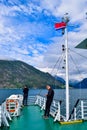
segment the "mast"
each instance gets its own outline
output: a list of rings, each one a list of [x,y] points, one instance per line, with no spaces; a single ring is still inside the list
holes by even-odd
[[[66,120],[70,119],[69,118],[69,69],[68,56],[68,37],[67,26],[65,29],[65,36],[66,40],[65,38],[66,51]]]
[[[68,13],[67,12],[64,16],[63,18],[62,16],[62,22],[60,23],[56,23],[55,25],[55,29],[62,29],[62,34],[66,33],[65,34],[65,49],[66,61],[65,59],[66,63],[66,121],[68,121],[69,117],[69,69],[68,56],[68,36],[67,25],[69,21]],[[63,48],[64,50],[64,46],[62,46]]]
[[[69,21],[68,13],[67,12],[63,18],[63,20],[66,24],[65,33],[65,51],[66,55],[65,53],[66,57],[66,121],[68,121],[69,117],[69,68],[68,55],[68,35],[67,24]]]

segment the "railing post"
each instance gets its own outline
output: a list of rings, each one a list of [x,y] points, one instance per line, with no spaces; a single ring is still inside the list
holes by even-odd
[[[60,121],[60,102],[58,102],[58,106],[57,113],[55,117],[54,122],[57,120]]]
[[[55,106],[55,101],[53,100],[54,108]]]
[[[76,120],[76,108],[74,108],[74,120]]]
[[[42,97],[40,95],[40,108],[41,106]]]
[[[9,125],[6,115],[6,109],[3,107],[4,103],[1,105],[1,112],[2,122],[5,124],[3,125],[9,127]]]
[[[44,110],[46,106],[46,98],[44,98]]]
[[[39,98],[37,94],[36,98],[35,105],[38,105],[38,102]]]
[[[1,122],[2,124],[1,117],[1,104],[0,107],[0,128],[1,126]]]
[[[59,116],[58,120],[60,121],[60,102],[58,102],[58,106]]]
[[[45,109],[45,106],[46,100],[47,99],[43,98],[43,107],[42,105],[41,110]]]
[[[6,102],[2,103],[2,109],[6,117],[11,121],[12,120],[11,117],[10,113],[6,110]]]
[[[81,101],[81,114],[83,120],[84,118],[84,110],[83,105],[83,101]]]

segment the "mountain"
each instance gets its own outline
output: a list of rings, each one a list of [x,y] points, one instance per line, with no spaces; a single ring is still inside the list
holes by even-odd
[[[23,87],[24,84],[26,84],[31,88],[45,88],[46,84],[48,84],[56,88],[61,88],[59,87],[63,84],[62,83],[58,81],[48,73],[41,72],[41,71],[37,69],[32,66],[20,61],[10,60],[12,61],[6,60],[0,60],[0,88],[19,88]]]
[[[75,86],[72,87],[77,88],[83,88],[81,89],[86,88],[87,88],[87,78],[84,78],[83,80],[73,85]]]
[[[69,80],[69,84],[70,88],[79,88],[77,89],[82,88],[87,88],[87,78],[83,79],[82,81],[74,80],[75,79]],[[62,83],[63,83],[63,85],[60,87],[65,88],[64,84],[65,85],[65,80],[63,78],[56,76],[54,76],[56,80],[57,80]]]
[[[66,83],[64,79],[58,76],[54,76],[56,80],[62,83],[63,85],[62,84],[61,88],[65,88],[65,85]],[[69,88],[74,88],[73,84],[75,83],[73,81],[69,81]]]
[[[65,84],[65,80],[62,78],[58,76],[54,76],[56,80],[57,80],[62,83]]]
[[[74,86],[80,82],[77,80],[71,79],[73,80],[69,80],[69,82],[70,86],[74,87],[76,87]]]

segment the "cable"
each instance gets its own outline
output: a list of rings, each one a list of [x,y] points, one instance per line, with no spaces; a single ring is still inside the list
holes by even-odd
[[[57,68],[57,72],[55,74],[56,76],[59,71],[60,66],[63,60],[63,55],[62,55],[58,65]],[[55,81],[54,85],[56,83]]]
[[[77,70],[81,77],[81,79],[83,79],[82,75],[76,64],[76,63],[71,55],[70,56]]]
[[[61,55],[59,56],[61,57],[59,57],[54,65],[53,69],[52,69],[51,74],[51,76],[53,72],[57,64],[58,64],[58,67],[56,68],[59,68],[64,56],[63,54]],[[38,94],[40,95],[42,91],[42,88]],[[47,82],[48,85],[48,80],[50,79],[47,79],[46,83]],[[59,65],[58,63],[59,61]]]
[[[62,60],[61,57],[63,56],[60,55],[53,67],[53,68],[50,73],[52,75],[53,72],[55,68],[59,61],[59,66]],[[59,44],[63,42],[64,38],[64,35],[61,40],[60,38],[60,41],[56,44]],[[38,94],[40,95],[41,91],[42,92],[42,88]],[[49,80],[48,78],[46,82],[48,83],[48,79]]]
[[[69,48],[70,52],[71,51],[84,58],[87,60],[87,57],[80,54]]]
[[[60,64],[60,63],[62,60],[62,56],[60,56],[56,62],[51,72],[51,74],[52,74],[58,62],[59,62],[59,66]]]
[[[83,77],[81,73],[76,64],[76,63],[73,58],[71,54],[70,56],[77,70],[80,75],[80,78],[83,79]],[[81,84],[80,87],[79,92],[80,90],[79,94],[80,92],[80,97],[81,99],[81,94],[82,96],[81,91]],[[85,83],[85,85],[86,85],[86,84]]]

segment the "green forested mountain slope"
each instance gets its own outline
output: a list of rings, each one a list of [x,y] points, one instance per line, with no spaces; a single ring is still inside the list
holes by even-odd
[[[48,73],[45,73],[38,70],[32,66],[29,65],[23,62],[19,61],[14,61],[10,60],[12,61],[6,60],[0,60],[0,88],[19,88],[23,87],[24,84],[27,84],[29,87],[34,88],[45,88],[46,83],[47,84],[51,84],[50,85],[55,87],[56,88],[60,88],[62,84],[62,83],[58,81]]]

